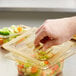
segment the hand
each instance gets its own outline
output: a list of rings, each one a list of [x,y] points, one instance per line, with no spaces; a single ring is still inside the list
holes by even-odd
[[[45,50],[54,45],[58,45],[61,44],[66,41],[71,39],[74,34],[74,28],[72,24],[71,26],[70,19],[68,18],[64,18],[60,19],[55,19],[51,20],[51,19],[45,21],[40,27],[37,31],[36,33],[35,46],[39,45],[40,42],[44,43],[43,44],[43,50]]]

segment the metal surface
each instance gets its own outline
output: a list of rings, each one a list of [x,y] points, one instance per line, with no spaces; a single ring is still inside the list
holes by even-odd
[[[45,11],[50,11],[55,12],[53,11],[58,12],[76,12],[76,1],[74,0],[0,0],[0,11],[42,11],[40,12]]]

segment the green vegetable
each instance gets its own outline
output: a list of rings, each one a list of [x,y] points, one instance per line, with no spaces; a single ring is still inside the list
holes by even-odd
[[[17,33],[18,33],[18,31],[16,27],[14,31]]]
[[[22,72],[25,72],[26,71],[24,67],[22,70]]]
[[[0,29],[0,34],[3,35],[9,35],[11,33],[7,30],[8,31],[1,30]]]
[[[30,76],[40,76],[40,73],[38,72],[34,73],[31,73]]]
[[[17,27],[14,25],[13,26],[12,24],[11,29],[14,29],[12,30],[16,33],[18,33]]]
[[[61,66],[60,62],[57,63],[59,67]]]
[[[4,43],[8,42],[10,40],[8,39],[4,39]]]
[[[42,55],[45,55],[47,53],[41,50],[38,52]]]
[[[41,62],[40,64],[41,66],[45,66],[47,65],[43,62]]]
[[[6,27],[2,29],[1,28],[0,33],[2,35],[9,35],[10,33],[7,27]]]
[[[31,64],[30,63],[26,63],[25,65],[24,63],[24,68],[27,68],[31,66]]]
[[[10,31],[10,34],[14,34],[14,30],[10,28],[7,29]]]
[[[45,60],[49,58],[48,55],[40,55],[36,54],[36,58],[41,60]]]

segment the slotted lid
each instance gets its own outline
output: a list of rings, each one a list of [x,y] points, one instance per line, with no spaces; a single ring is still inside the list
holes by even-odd
[[[28,61],[32,63],[37,64],[39,66],[41,66],[39,67],[44,69],[48,67],[47,65],[45,66],[44,67],[41,63],[44,61],[41,61],[35,58],[34,55],[35,55],[34,48],[35,48],[34,45],[35,33],[37,29],[38,28],[32,28],[28,30],[18,37],[14,39],[9,42],[4,44],[3,47],[4,48],[9,51],[15,56],[16,60],[19,60],[23,62]],[[68,41],[60,45],[54,46],[53,45],[51,52],[50,50],[51,56],[51,58],[47,60],[51,65],[53,65],[62,60],[72,55],[73,53],[74,55],[74,52],[69,50],[72,48],[73,48],[74,44],[74,42]]]

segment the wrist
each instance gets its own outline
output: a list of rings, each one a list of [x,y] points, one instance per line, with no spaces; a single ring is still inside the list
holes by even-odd
[[[72,33],[74,36],[76,33],[76,16],[74,17],[72,17],[68,18],[68,27],[70,30],[69,29],[70,33]]]

